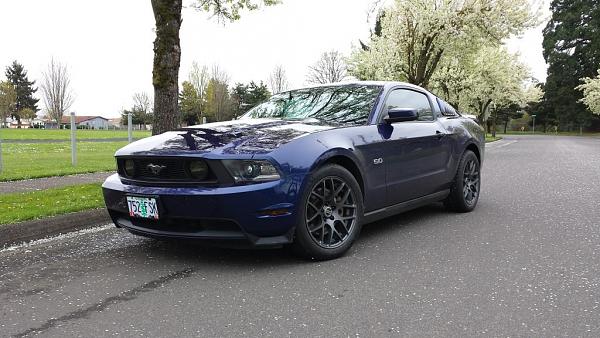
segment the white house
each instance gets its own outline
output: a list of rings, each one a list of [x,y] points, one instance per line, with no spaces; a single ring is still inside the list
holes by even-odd
[[[44,123],[45,122],[38,118],[33,118],[35,119],[21,119],[20,129],[21,128],[33,128],[35,124],[36,125],[43,125]],[[6,128],[19,128],[19,124],[17,119],[12,119],[14,118],[8,117],[4,122],[0,121],[1,127]]]

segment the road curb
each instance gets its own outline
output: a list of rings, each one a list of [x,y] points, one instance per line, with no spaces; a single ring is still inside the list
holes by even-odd
[[[107,209],[96,209],[86,211],[55,216],[48,218],[17,223],[12,224],[0,225],[0,248],[6,246],[26,242],[64,233],[81,230],[112,222],[106,210]]]

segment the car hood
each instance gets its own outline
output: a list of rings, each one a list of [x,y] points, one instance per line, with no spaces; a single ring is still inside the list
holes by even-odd
[[[190,153],[199,154],[212,153],[216,155],[246,155],[265,154],[273,151],[293,140],[309,134],[334,128],[333,126],[314,121],[303,122],[268,119],[246,119],[195,126],[143,139],[133,143],[119,150],[116,156],[143,155],[176,155],[184,153]]]

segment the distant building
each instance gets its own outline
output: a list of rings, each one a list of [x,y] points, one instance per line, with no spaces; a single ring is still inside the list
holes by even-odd
[[[113,129],[120,129],[123,127],[121,118],[120,117],[118,118],[112,118],[108,119],[108,123],[110,128]]]
[[[44,124],[44,122],[37,118],[33,118],[35,119],[21,119],[20,129],[21,128],[34,128],[34,126],[39,126]],[[17,119],[9,118],[8,118],[3,122],[1,127],[6,128],[10,128],[14,129],[19,128],[19,123]]]
[[[76,127],[80,128],[93,129],[109,129],[109,119],[99,116],[75,116],[75,123]],[[70,115],[64,115],[61,120],[61,127],[65,127],[70,126]]]

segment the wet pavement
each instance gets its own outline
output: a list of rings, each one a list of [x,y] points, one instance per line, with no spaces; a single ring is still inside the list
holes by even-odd
[[[600,139],[571,137],[513,136],[488,146],[483,174],[483,193],[478,208],[471,214],[447,213],[440,205],[433,205],[366,226],[354,247],[345,257],[333,261],[313,263],[301,260],[284,250],[244,251],[208,248],[190,244],[163,242],[137,237],[109,225],[0,251],[0,336],[42,336],[46,337],[95,336],[417,336],[600,336]]]

